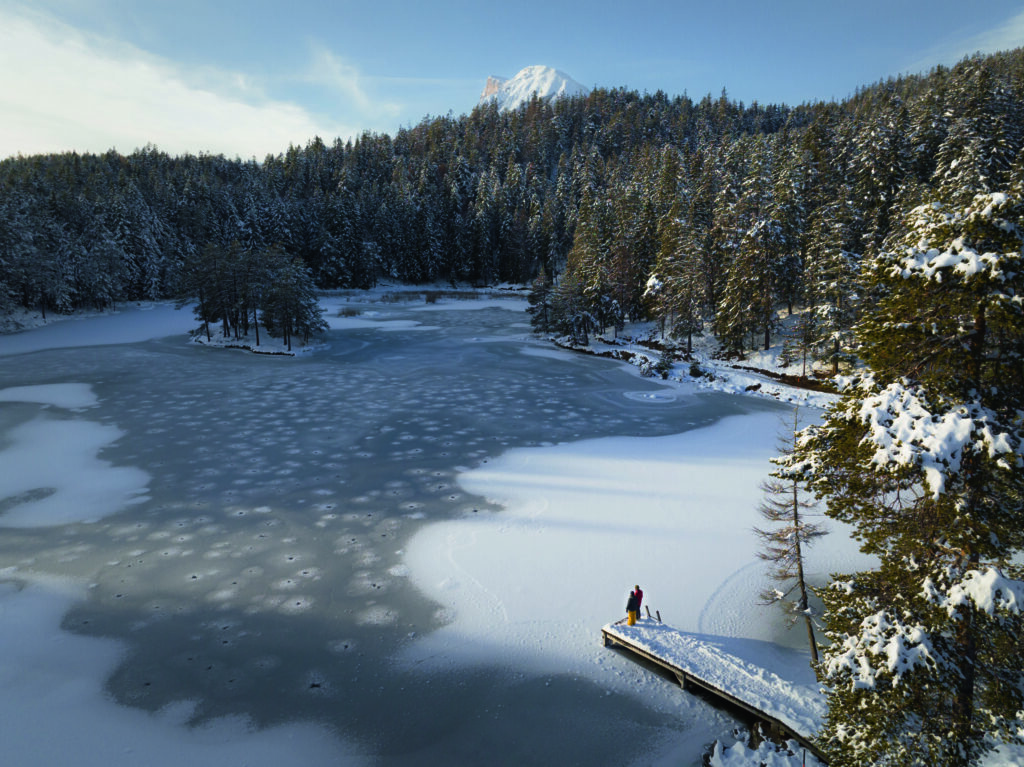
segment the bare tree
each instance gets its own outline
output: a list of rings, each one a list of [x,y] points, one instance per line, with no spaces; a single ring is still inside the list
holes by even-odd
[[[766,605],[779,604],[788,612],[790,628],[801,616],[806,624],[812,661],[818,663],[818,653],[804,567],[806,549],[818,538],[827,533],[824,524],[808,520],[821,515],[816,512],[817,502],[797,479],[787,475],[786,468],[777,468],[761,486],[764,497],[757,509],[768,525],[764,528],[753,528],[765,547],[757,556],[771,564],[769,575],[775,586],[761,591],[761,603]],[[783,457],[791,455],[798,426],[799,410],[794,408],[792,429],[780,439],[779,450]]]

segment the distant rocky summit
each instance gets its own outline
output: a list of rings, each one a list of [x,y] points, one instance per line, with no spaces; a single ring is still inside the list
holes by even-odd
[[[484,103],[488,98],[497,94],[503,85],[508,82],[508,78],[493,76],[489,76],[480,97],[480,103]]]
[[[547,100],[578,95],[586,95],[591,90],[581,84],[562,71],[541,65],[534,65],[523,69],[510,79],[496,76],[489,76],[480,97],[480,105],[494,99],[501,110],[513,110],[525,103],[536,93],[541,99]]]

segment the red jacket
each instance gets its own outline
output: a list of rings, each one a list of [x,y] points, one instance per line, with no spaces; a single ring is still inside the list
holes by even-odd
[[[640,610],[643,597],[643,591],[637,587],[634,591],[636,598],[636,611],[639,612]]]

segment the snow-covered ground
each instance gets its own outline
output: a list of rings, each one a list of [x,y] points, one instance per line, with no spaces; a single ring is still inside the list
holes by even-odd
[[[645,604],[660,611],[665,620],[786,681],[785,695],[801,690],[814,697],[814,680],[798,635],[783,634],[776,613],[755,603],[765,575],[751,527],[758,521],[754,512],[782,424],[774,414],[738,416],[668,437],[599,439],[512,450],[459,478],[466,490],[500,502],[504,511],[425,525],[405,549],[402,573],[447,611],[448,624],[407,644],[395,663],[424,670],[474,667],[498,656],[528,674],[573,674],[671,713],[683,693],[600,646],[600,627],[622,615],[628,590],[637,582],[646,590]],[[21,588],[0,582],[0,745],[13,764],[54,765],[203,765],[358,764],[371,758],[318,726],[297,724],[256,732],[243,721],[220,720],[199,729],[184,727],[192,705],[186,700],[155,715],[117,706],[104,694],[103,681],[119,661],[119,643],[62,632],[60,619],[90,585],[42,578]],[[119,436],[113,427],[99,426],[64,445],[58,473],[45,476],[51,450],[60,440],[37,426],[3,436],[0,502],[8,498],[2,524],[37,525],[88,519],[131,503],[145,491],[145,477],[98,460],[98,450]],[[196,326],[189,313],[156,303],[90,319],[68,320],[0,339],[0,356],[70,346],[125,343],[187,332]],[[86,385],[73,383],[0,389],[0,402],[33,402],[57,409],[90,408],[94,395]],[[661,391],[637,396],[671,399],[709,388],[743,392],[749,384],[749,373],[721,368],[713,379],[689,377],[688,364],[675,369]],[[834,527],[809,555],[812,577],[866,565],[846,533]],[[332,328],[427,329],[430,325],[377,319],[365,303],[359,316],[340,316],[346,298],[325,299]],[[821,407],[829,397],[790,389],[760,378],[761,388],[750,395]],[[739,747],[714,754],[717,765],[801,763]],[[676,744],[662,743],[647,760],[668,764],[694,758]],[[88,496],[71,518],[61,517],[59,499]],[[528,353],[568,355],[532,344]],[[30,491],[38,486],[56,489],[40,498]],[[767,369],[773,361],[763,355],[753,365]],[[483,301],[458,304],[466,310],[488,304]],[[1014,764],[1013,754],[990,764]]]
[[[752,663],[723,649],[728,640],[716,640],[678,629],[654,618],[642,616],[632,626],[621,620],[606,625],[602,630],[605,635],[628,646],[639,648],[653,657],[661,659],[682,671],[689,677],[711,686],[778,721],[802,736],[814,736],[820,729],[827,710],[825,700],[814,683],[804,683],[805,675],[795,681],[782,677],[768,666]]]

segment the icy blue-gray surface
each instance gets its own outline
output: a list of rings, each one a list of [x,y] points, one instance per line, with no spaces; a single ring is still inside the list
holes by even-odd
[[[575,678],[533,679],[495,658],[494,669],[439,677],[396,670],[388,662],[403,642],[438,625],[443,616],[404,579],[400,550],[418,526],[454,516],[501,512],[459,488],[458,471],[483,463],[507,448],[611,435],[653,435],[679,432],[758,405],[725,396],[678,397],[636,396],[660,390],[605,359],[525,355],[529,340],[523,314],[498,308],[418,313],[409,306],[390,306],[374,319],[417,319],[433,329],[331,331],[326,350],[296,360],[197,347],[178,337],[132,344],[50,350],[7,357],[0,373],[0,388],[65,382],[89,384],[100,400],[97,407],[61,413],[29,403],[0,403],[0,446],[14,428],[40,417],[100,421],[124,434],[100,456],[114,466],[139,468],[151,475],[147,499],[95,523],[0,531],[0,569],[78,577],[93,585],[88,599],[64,618],[65,630],[119,639],[130,649],[107,685],[118,702],[154,711],[183,698],[195,702],[194,723],[225,714],[244,714],[262,726],[300,719],[325,723],[376,752],[382,764],[471,763],[621,763],[633,758],[638,737],[681,725]],[[0,513],[17,500],[0,501]]]

